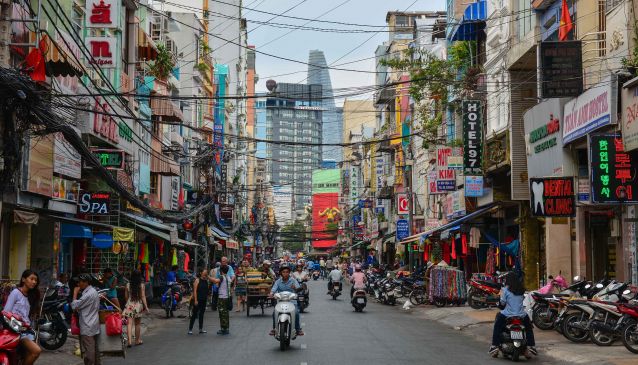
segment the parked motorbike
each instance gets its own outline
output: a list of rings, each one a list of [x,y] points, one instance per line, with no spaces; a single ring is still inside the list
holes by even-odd
[[[44,298],[40,310],[39,318],[36,324],[36,328],[40,345],[47,350],[56,350],[64,345],[67,339],[68,333],[68,328],[65,322],[66,315],[64,309],[68,299],[58,297],[58,291],[54,288],[46,288]]]
[[[525,331],[524,320],[520,317],[509,317],[507,320],[507,325],[501,335],[502,339],[502,343],[499,350],[503,356],[517,362],[521,355],[525,355],[527,348],[527,340]]]
[[[467,296],[468,304],[474,309],[480,309],[482,308],[498,306],[500,299],[499,293],[502,285],[498,283],[482,280],[472,279],[469,283],[470,287],[468,290]]]
[[[560,332],[562,332],[561,320],[564,318],[560,316],[564,311],[566,304],[563,298],[582,297],[587,296],[587,290],[591,287],[591,283],[581,280],[579,276],[575,276],[572,285],[564,289],[554,280],[545,287],[545,292],[541,291],[533,292],[529,294],[531,301],[531,305],[528,305],[528,312],[533,322],[536,327],[543,330],[556,329]],[[558,293],[550,293],[551,288],[556,288],[563,289]]]
[[[181,290],[181,285],[178,283],[172,283],[169,287],[166,292],[163,293],[161,300],[162,306],[164,309],[166,314],[166,318],[173,317],[174,315],[174,311],[177,310],[178,306],[181,302],[183,297]]]
[[[618,308],[620,312],[624,315],[628,317],[623,329],[621,331],[621,338],[624,345],[629,351],[633,353],[638,354],[638,305],[633,304],[633,305],[620,304]]]
[[[294,302],[297,298],[296,294],[289,292],[283,292],[277,293],[274,296],[277,301],[274,311],[276,327],[275,328],[275,339],[279,341],[281,351],[285,351],[290,345],[290,341],[295,339],[297,336],[295,329],[295,315],[296,307]]]
[[[365,290],[361,289],[358,289],[354,291],[351,301],[351,303],[354,308],[356,312],[362,312],[365,307],[367,303],[367,298]]]
[[[32,332],[30,326],[23,322],[22,318],[19,315],[8,312],[2,312],[0,319],[0,365],[17,365],[21,363],[20,355],[18,349],[20,342],[20,338],[22,333]]]
[[[620,337],[625,326],[625,321],[632,319],[619,310],[619,306],[634,298],[629,289],[626,289],[628,285],[623,283],[617,283],[612,289],[612,291],[620,293],[619,301],[615,303],[593,301],[588,303],[595,309],[588,325],[590,338],[593,343],[599,346],[610,346],[614,341]]]

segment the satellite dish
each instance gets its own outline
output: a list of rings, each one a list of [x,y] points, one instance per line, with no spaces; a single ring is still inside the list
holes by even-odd
[[[276,81],[271,79],[266,82],[266,86],[268,90],[268,91],[272,92],[276,89],[277,85]]]

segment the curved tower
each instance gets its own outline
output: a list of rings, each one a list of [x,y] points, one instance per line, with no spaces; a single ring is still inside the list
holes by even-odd
[[[323,100],[322,105],[323,109],[322,118],[322,143],[342,143],[342,120],[336,109],[329,71],[325,57],[324,52],[320,50],[309,50],[308,84],[320,84],[322,87],[322,96]],[[322,157],[324,161],[331,160],[338,162],[342,161],[342,149],[331,146],[324,146],[322,150]]]

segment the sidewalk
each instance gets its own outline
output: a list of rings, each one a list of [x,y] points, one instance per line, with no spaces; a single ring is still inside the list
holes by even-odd
[[[556,361],[578,364],[600,364],[621,365],[638,364],[638,355],[632,354],[618,341],[610,347],[600,347],[591,343],[577,344],[569,341],[556,331],[543,331],[535,328],[534,332],[537,345],[541,357],[549,357]],[[491,309],[475,310],[469,307],[453,307],[437,308],[433,306],[418,306],[407,311],[423,319],[435,321],[459,331],[465,335],[473,336],[477,340],[484,341],[486,346],[486,355],[492,332],[492,325],[498,309]],[[405,311],[399,307],[401,311]]]
[[[48,351],[43,349],[40,357],[35,364],[40,365],[58,365],[62,364],[67,365],[83,365],[82,357],[74,355],[74,353],[79,347],[79,343],[78,336],[71,336],[70,334],[65,344],[59,349],[55,351]],[[142,327],[141,332],[142,338],[157,325],[156,319],[164,316],[164,312],[162,309],[152,308],[150,310],[150,314],[147,314],[142,317]],[[126,333],[126,326],[124,330]]]

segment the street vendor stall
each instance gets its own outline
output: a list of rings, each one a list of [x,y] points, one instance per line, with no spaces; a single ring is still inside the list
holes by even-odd
[[[263,316],[265,307],[269,306],[272,302],[268,297],[274,281],[264,273],[254,270],[246,272],[247,299],[246,306],[246,315],[250,317],[250,310],[260,307]]]
[[[466,281],[464,272],[448,265],[443,261],[437,265],[433,266],[429,273],[430,276],[428,293],[430,301],[440,308],[448,304],[456,305],[460,305],[465,303],[467,296],[467,292]]]

